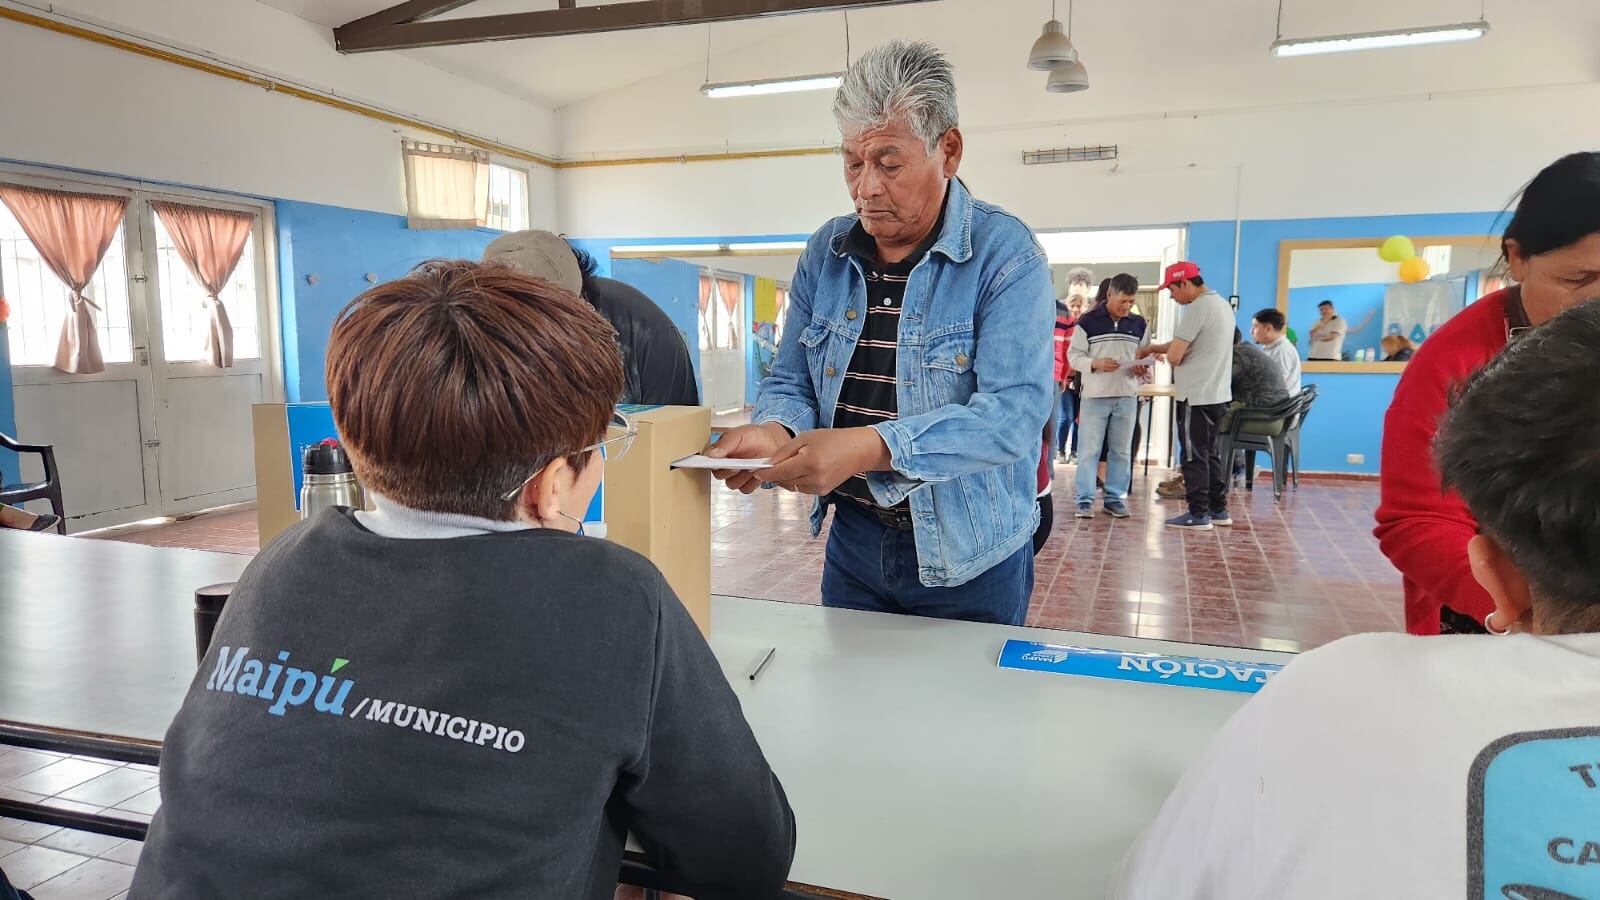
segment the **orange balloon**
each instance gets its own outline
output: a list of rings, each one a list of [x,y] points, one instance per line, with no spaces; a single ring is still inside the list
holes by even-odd
[[[1430,267],[1425,259],[1419,256],[1402,261],[1399,266],[1399,278],[1406,283],[1415,283],[1427,279],[1430,273]]]

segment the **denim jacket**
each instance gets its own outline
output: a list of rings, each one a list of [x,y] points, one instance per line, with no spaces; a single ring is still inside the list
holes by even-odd
[[[1053,400],[1053,285],[1045,254],[1024,222],[996,207],[973,199],[959,179],[950,180],[944,225],[932,248],[910,273],[902,307],[897,360],[899,419],[874,426],[890,451],[892,471],[867,474],[876,501],[887,508],[909,499],[921,582],[928,586],[957,586],[972,580],[1028,544],[1038,522],[1035,481],[1043,431]],[[865,273],[843,247],[856,215],[832,219],[810,238],[792,281],[784,335],[771,375],[761,385],[753,422],[779,422],[795,433],[832,426],[841,385],[866,319]],[[827,498],[818,498],[811,517],[813,535],[821,533]]]

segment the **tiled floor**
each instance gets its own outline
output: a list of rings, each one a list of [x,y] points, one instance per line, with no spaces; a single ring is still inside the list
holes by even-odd
[[[84,536],[96,539],[120,540],[155,546],[200,549],[251,555],[258,551],[258,536],[255,503],[246,503],[175,519],[170,518],[154,523],[144,523],[91,532]]]
[[[1370,530],[1378,486],[1371,480],[1304,480],[1300,490],[1275,503],[1267,484],[1253,493],[1236,492],[1232,509],[1236,525],[1207,533],[1185,534],[1161,527],[1163,518],[1180,513],[1181,502],[1153,500],[1155,477],[1136,476],[1131,520],[1074,520],[1068,490],[1073,467],[1057,467],[1057,518],[1052,537],[1036,560],[1036,586],[1027,623],[1043,627],[1283,650],[1307,649],[1353,632],[1400,629],[1401,592],[1399,576],[1379,552]],[[713,592],[791,602],[818,603],[825,538],[811,539],[806,521],[809,498],[770,490],[747,497],[718,488],[713,491]],[[252,553],[256,550],[255,511],[246,505],[174,523],[96,535],[157,545]]]
[[[29,891],[36,900],[104,900],[123,897],[131,882],[142,844],[132,841],[15,820],[0,818],[0,868],[17,888]],[[0,797],[46,804],[75,811],[98,813],[119,818],[148,821],[159,803],[156,770],[147,767],[102,762],[37,751],[0,747]]]

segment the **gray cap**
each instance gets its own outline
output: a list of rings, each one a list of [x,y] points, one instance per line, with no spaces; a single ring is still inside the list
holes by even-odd
[[[485,250],[482,262],[496,262],[508,265],[522,273],[545,281],[575,294],[581,294],[582,273],[571,247],[560,237],[548,231],[538,230],[525,230],[505,234],[492,241]]]

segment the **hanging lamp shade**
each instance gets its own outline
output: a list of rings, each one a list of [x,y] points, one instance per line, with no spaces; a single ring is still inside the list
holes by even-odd
[[[1071,93],[1078,92],[1088,89],[1089,85],[1087,70],[1081,59],[1077,59],[1070,65],[1051,71],[1046,85],[1047,91],[1059,93]]]
[[[1029,55],[1028,68],[1036,70],[1055,70],[1076,62],[1078,54],[1060,21],[1053,19],[1044,24],[1042,35],[1035,41]]]

